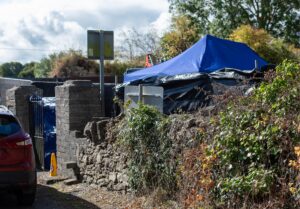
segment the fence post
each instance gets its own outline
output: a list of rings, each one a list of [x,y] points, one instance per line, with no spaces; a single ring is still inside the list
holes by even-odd
[[[141,84],[139,84],[139,95],[138,99],[139,103],[143,103],[143,85]]]

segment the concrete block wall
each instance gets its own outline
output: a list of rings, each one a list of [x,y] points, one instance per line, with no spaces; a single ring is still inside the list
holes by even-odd
[[[14,87],[12,88],[7,90],[5,94],[6,98],[5,103],[9,110],[11,110],[18,118],[21,124],[25,131],[29,133],[30,132],[29,127],[30,114],[29,111],[29,97],[33,95],[43,96],[42,95],[43,93],[41,89],[35,88],[37,87],[30,85],[26,85],[28,86],[24,86]]]
[[[93,85],[90,81],[69,80],[65,82],[63,86],[58,86],[55,88],[56,106],[57,151],[57,156],[58,166],[62,175],[70,175],[69,171],[66,170],[64,163],[70,161],[76,161],[76,151],[78,144],[83,144],[88,142],[82,136],[84,128],[87,123],[95,118],[103,116],[101,110],[99,90],[98,86]]]

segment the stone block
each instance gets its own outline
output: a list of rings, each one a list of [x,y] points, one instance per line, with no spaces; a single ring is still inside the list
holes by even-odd
[[[73,169],[77,168],[77,164],[76,161],[69,161],[64,163],[66,169]]]
[[[105,141],[106,130],[106,126],[109,121],[110,120],[101,120],[103,121],[98,121],[97,124],[97,134],[100,141],[101,142]]]
[[[93,122],[88,122],[84,129],[84,135],[93,142],[96,143],[98,140],[97,130],[97,126],[96,122],[92,121]]]
[[[117,173],[113,172],[109,174],[108,179],[115,184],[118,182],[117,175]]]

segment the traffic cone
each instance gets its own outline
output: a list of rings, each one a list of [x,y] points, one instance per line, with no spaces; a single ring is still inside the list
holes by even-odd
[[[50,176],[52,177],[57,176],[57,163],[55,153],[51,153],[50,166]]]

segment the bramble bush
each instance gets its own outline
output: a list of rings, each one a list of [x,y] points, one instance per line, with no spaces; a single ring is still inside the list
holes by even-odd
[[[120,126],[119,141],[126,147],[130,161],[129,166],[129,172],[131,187],[141,194],[151,192],[158,188],[162,188],[166,191],[175,191],[179,187],[178,195],[184,208],[216,208],[220,209],[231,208],[300,208],[299,198],[300,194],[300,67],[296,62],[284,61],[272,71],[267,72],[263,83],[253,91],[251,95],[243,97],[232,97],[230,102],[226,101],[227,106],[220,111],[211,116],[209,123],[200,123],[198,129],[198,135],[194,138],[198,143],[193,147],[184,149],[180,160],[171,159],[172,141],[168,136],[170,123],[168,118],[158,112],[155,108],[140,104],[138,108],[129,110]]]
[[[267,79],[254,92],[251,96],[244,97],[231,101],[227,108],[213,118],[209,128],[210,134],[200,134],[202,143],[198,149],[190,151],[198,154],[194,158],[190,156],[182,160],[182,176],[196,174],[190,181],[197,179],[186,198],[185,207],[190,208],[200,207],[207,208],[257,208],[261,207],[270,208],[299,208],[300,180],[300,169],[299,163],[300,147],[300,66],[292,62],[285,61],[276,68],[275,72],[270,72],[266,74]],[[208,181],[210,189],[204,184],[203,179]],[[213,135],[211,142],[206,137]],[[202,150],[204,145],[206,149]]]
[[[131,187],[139,193],[150,193],[156,189],[160,188],[170,194],[176,186],[175,175],[175,166],[170,157],[170,152],[172,143],[167,134],[169,124],[169,120],[154,107],[142,104],[139,104],[138,108],[133,108],[128,110],[121,125],[119,136],[119,142],[125,146],[129,156],[129,176]]]

